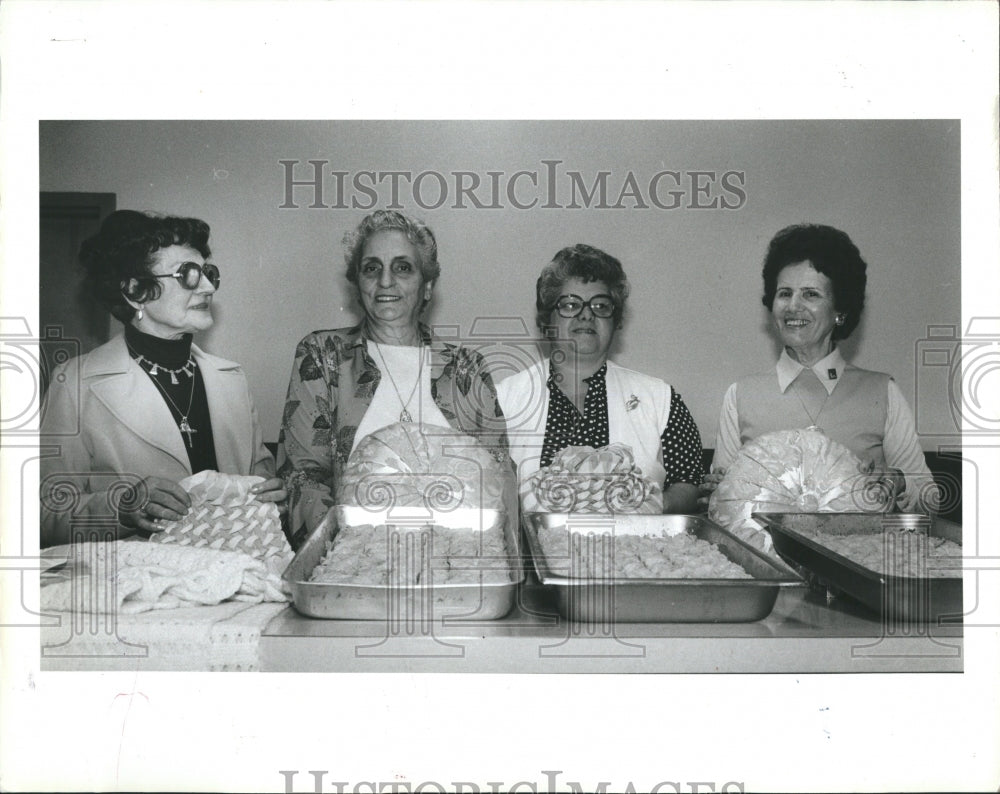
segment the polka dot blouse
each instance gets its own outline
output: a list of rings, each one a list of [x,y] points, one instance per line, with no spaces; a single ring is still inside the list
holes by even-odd
[[[540,465],[549,466],[556,454],[566,447],[582,445],[598,448],[610,444],[606,378],[607,366],[605,365],[584,381],[588,384],[583,415],[558,386],[555,374],[551,369],[547,383],[549,391],[549,406]],[[666,479],[663,487],[680,482],[699,485],[704,475],[700,434],[689,411],[677,391],[672,390],[669,425],[661,433],[661,445]]]

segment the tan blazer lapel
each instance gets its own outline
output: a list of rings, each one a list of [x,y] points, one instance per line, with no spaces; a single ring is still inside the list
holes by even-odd
[[[122,337],[118,337],[107,345],[99,348],[89,360],[82,375],[84,382],[94,379],[89,386],[92,393],[120,423],[121,428],[108,430],[111,435],[124,429],[156,448],[165,452],[175,459],[190,474],[190,462],[172,415],[163,398],[146,374],[129,356]]]
[[[245,474],[250,472],[253,460],[253,429],[251,425],[251,411],[242,371],[238,364],[206,353],[196,346],[192,346],[192,351],[204,378],[218,466],[221,472]]]

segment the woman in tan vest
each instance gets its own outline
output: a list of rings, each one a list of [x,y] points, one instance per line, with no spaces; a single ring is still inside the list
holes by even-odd
[[[763,269],[764,292],[762,302],[771,313],[773,326],[784,348],[774,370],[745,377],[730,386],[723,401],[712,471],[702,489],[704,502],[745,443],[772,431],[805,428],[817,430],[847,447],[862,460],[863,469],[881,480],[896,508],[906,511],[930,511],[936,507],[937,492],[916,435],[913,416],[902,394],[889,374],[861,369],[846,362],[836,344],[856,329],[864,303],[867,265],[846,233],[828,226],[808,224],[786,227],[771,240]]]

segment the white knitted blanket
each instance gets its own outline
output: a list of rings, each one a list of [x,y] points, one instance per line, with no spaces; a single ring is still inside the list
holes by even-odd
[[[288,608],[287,604],[270,602],[256,604],[228,601],[214,606],[185,607],[122,615],[81,615],[69,612],[56,612],[45,617],[59,620],[41,628],[40,669],[44,671],[182,671],[201,672],[230,671],[256,671],[260,669],[260,644],[263,631],[276,615]]]
[[[72,576],[44,585],[41,590],[41,606],[43,610],[91,614],[132,614],[155,610],[197,605],[213,605],[229,600],[257,603],[264,601],[284,602],[288,600],[278,572],[268,569],[264,562],[241,552],[133,541],[77,543],[64,549]]]

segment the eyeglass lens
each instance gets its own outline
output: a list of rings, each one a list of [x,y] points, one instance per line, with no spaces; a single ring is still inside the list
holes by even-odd
[[[572,318],[578,316],[582,311],[584,307],[588,307],[594,316],[602,318],[611,317],[614,312],[615,306],[613,299],[609,295],[599,294],[586,301],[575,295],[565,295],[560,297],[556,304],[559,314],[565,318]]]
[[[203,274],[208,280],[214,288],[218,288],[220,281],[220,271],[216,265],[208,263],[202,266],[192,262],[187,262],[183,264],[178,272],[182,284],[188,289],[192,290],[197,288]]]

